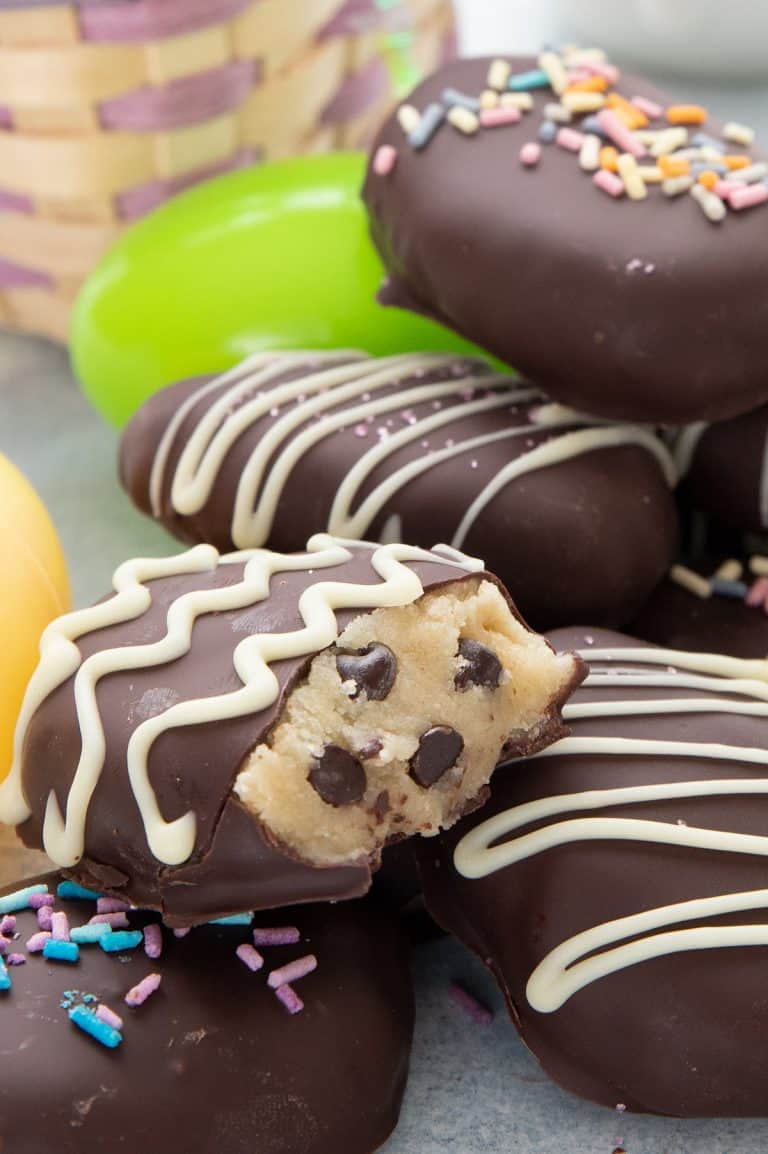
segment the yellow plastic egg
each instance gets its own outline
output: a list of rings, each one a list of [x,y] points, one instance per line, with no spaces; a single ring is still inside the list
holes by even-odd
[[[37,663],[40,636],[47,623],[70,608],[70,591],[66,565],[59,541],[43,502],[23,475],[6,457],[0,455],[0,621],[0,644],[2,651],[0,662],[0,780],[10,768],[14,728],[27,683]]]

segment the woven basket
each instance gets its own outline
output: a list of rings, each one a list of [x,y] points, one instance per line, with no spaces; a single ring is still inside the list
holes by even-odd
[[[0,8],[0,324],[66,341],[72,302],[83,279],[126,224],[184,188],[215,173],[292,154],[363,145],[395,99],[454,50],[453,12],[448,0],[90,0],[54,5],[30,1]]]

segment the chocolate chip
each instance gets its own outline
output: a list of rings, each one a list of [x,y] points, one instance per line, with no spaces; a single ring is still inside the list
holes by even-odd
[[[493,689],[498,686],[503,669],[501,662],[495,653],[483,644],[468,638],[459,640],[458,655],[462,663],[454,679],[455,688],[461,692],[472,686],[478,686]]]
[[[381,739],[377,738],[372,738],[359,749],[359,756],[364,760],[371,759],[377,757],[384,747]]]
[[[366,774],[360,762],[347,751],[335,745],[330,745],[325,747],[320,757],[314,760],[309,775],[309,782],[324,802],[335,807],[341,807],[359,802],[364,795],[367,783]]]
[[[397,661],[395,655],[387,646],[380,643],[373,643],[358,651],[339,653],[336,659],[337,670],[342,681],[353,681],[356,687],[353,698],[363,690],[369,700],[383,700],[388,696],[394,683],[397,671]]]
[[[377,796],[371,809],[371,813],[376,819],[380,823],[389,811],[391,809],[388,790],[384,790]]]
[[[451,768],[455,765],[464,747],[463,739],[457,731],[447,726],[435,726],[426,731],[420,738],[418,750],[409,761],[410,774],[417,783],[425,788],[431,787]]]

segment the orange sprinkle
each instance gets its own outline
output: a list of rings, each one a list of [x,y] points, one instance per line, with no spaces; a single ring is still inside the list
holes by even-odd
[[[639,109],[624,97],[617,93],[610,93],[606,99],[606,103],[630,130],[642,129],[649,125],[648,117]]]
[[[730,170],[738,170],[750,166],[752,162],[750,157],[742,155],[724,155],[721,162],[726,165]]]
[[[608,81],[604,76],[594,75],[583,80],[570,84],[565,92],[596,92],[601,93],[607,91],[608,85]]]
[[[673,125],[679,125],[702,124],[707,121],[708,114],[705,108],[692,104],[690,105],[672,105],[667,108],[666,115],[667,121]]]
[[[705,170],[699,174],[698,181],[703,186],[711,191],[718,185],[720,178],[717,173],[711,170]]]
[[[618,172],[618,160],[619,154],[616,148],[609,146],[605,146],[600,149],[599,157],[600,167],[605,170],[612,172]]]
[[[689,175],[690,171],[690,164],[688,160],[682,159],[676,159],[670,156],[665,155],[658,158],[658,165],[661,169],[666,180],[681,176]]]

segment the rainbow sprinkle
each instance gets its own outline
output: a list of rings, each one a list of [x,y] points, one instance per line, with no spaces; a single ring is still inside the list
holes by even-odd
[[[682,564],[673,565],[668,576],[672,582],[700,599],[707,599],[713,596],[720,596],[743,602],[748,608],[761,608],[768,616],[768,559],[759,555],[750,558],[747,567],[749,572],[745,574],[745,567],[740,561],[733,559],[725,560],[709,578]]]
[[[277,946],[295,944],[300,941],[300,934],[298,928],[293,926],[264,928],[257,928],[253,930],[253,941],[255,946]]]
[[[301,1012],[304,1008],[304,1003],[290,985],[286,984],[278,987],[275,991],[275,995],[291,1015]]]
[[[31,899],[37,895],[47,894],[47,886],[43,884],[36,884],[17,891],[0,898],[0,914],[12,914],[30,908]]]
[[[135,1008],[144,1004],[150,996],[156,992],[160,986],[162,981],[161,975],[157,973],[151,973],[144,978],[135,986],[129,990],[124,999],[127,1005]]]
[[[115,931],[101,938],[99,943],[103,951],[110,953],[116,953],[137,948],[141,943],[143,939],[143,932],[138,931]]]
[[[317,958],[313,955],[307,955],[270,972],[267,980],[270,988],[275,989],[301,979],[317,969]]]
[[[79,960],[79,947],[76,943],[69,941],[56,940],[51,937],[45,943],[43,949],[43,955],[46,959],[64,962],[70,964],[76,964]]]
[[[58,884],[56,894],[59,900],[85,900],[96,901],[102,896],[98,893],[87,889],[71,881],[66,880]]]
[[[114,1049],[122,1043],[123,1039],[121,1033],[102,1019],[94,1012],[82,1004],[78,1004],[68,1011],[69,1020],[81,1030],[107,1048]]]

